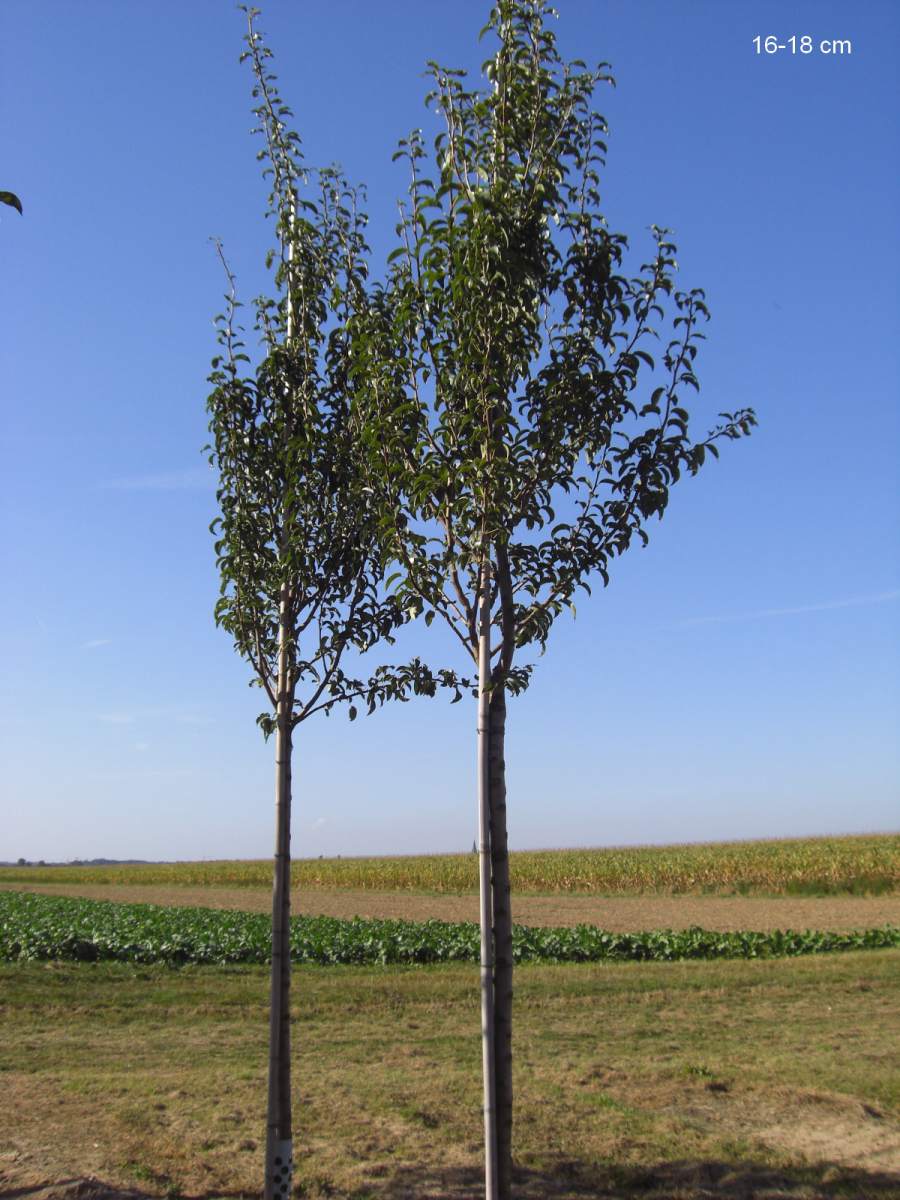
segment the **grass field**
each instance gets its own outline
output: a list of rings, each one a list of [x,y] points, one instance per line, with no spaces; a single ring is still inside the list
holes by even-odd
[[[523,851],[511,855],[511,881],[514,894],[647,895],[651,894],[784,895],[880,895],[900,891],[900,834],[615,849]],[[440,894],[477,892],[477,855],[465,854],[409,857],[296,860],[293,865],[293,885],[303,890],[409,891]],[[182,886],[253,889],[271,887],[271,863],[267,860],[114,866],[16,867],[0,869],[0,883]]]
[[[644,1200],[883,1198],[900,1196],[900,1081],[896,1072],[898,952],[872,952],[801,960],[522,967],[516,976],[516,1194],[523,1199],[643,1196]],[[39,1198],[101,1196],[101,1185],[171,1198],[258,1195],[264,1122],[267,976],[264,968],[139,968],[118,963],[0,966],[0,1091],[0,1193]],[[480,1102],[477,970],[466,965],[428,968],[298,968],[295,998],[295,1089],[299,1196],[361,1200],[469,1200],[479,1192]]]

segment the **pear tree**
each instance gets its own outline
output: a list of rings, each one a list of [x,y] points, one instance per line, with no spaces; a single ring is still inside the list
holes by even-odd
[[[351,720],[362,702],[371,710],[387,699],[435,691],[436,680],[417,660],[402,668],[379,667],[367,678],[355,678],[346,664],[391,636],[408,615],[382,587],[379,517],[359,466],[348,326],[364,295],[367,249],[358,194],[336,169],[308,170],[271,68],[271,55],[254,23],[258,11],[247,9],[246,59],[252,66],[261,160],[272,187],[267,214],[274,220],[276,244],[268,259],[275,270],[276,297],[255,300],[253,327],[260,349],[251,357],[240,324],[235,279],[217,242],[229,283],[226,312],[217,321],[220,353],[213,359],[209,399],[210,461],[218,472],[218,516],[213,525],[221,591],[214,615],[252,670],[268,704],[258,719],[265,736],[274,735],[276,820],[273,897],[269,1075],[265,1185],[265,1200],[290,1196],[293,1164],[290,1053],[290,847],[293,749],[299,725],[346,702]]]
[[[386,276],[351,319],[357,407],[363,408],[370,483],[380,510],[380,533],[400,604],[448,626],[477,677],[482,949],[481,977],[487,1198],[509,1200],[512,1162],[512,941],[505,771],[506,699],[529,685],[533,652],[544,652],[555,619],[596,582],[608,583],[613,561],[632,546],[646,544],[650,523],[664,516],[673,485],[718,455],[720,443],[748,434],[756,418],[751,410],[721,413],[713,429],[694,440],[689,429],[688,397],[699,388],[695,362],[709,315],[702,290],[676,287],[676,248],[665,228],[653,228],[646,263],[628,271],[629,242],[609,229],[601,208],[600,175],[606,151],[607,124],[594,105],[597,89],[612,82],[607,66],[562,61],[550,23],[556,13],[542,0],[499,0],[482,32],[495,42],[477,86],[463,72],[431,62],[428,107],[439,114],[439,131],[431,144],[418,129],[399,145],[411,178]]]

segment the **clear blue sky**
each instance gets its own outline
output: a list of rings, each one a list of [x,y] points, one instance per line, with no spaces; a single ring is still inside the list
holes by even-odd
[[[528,695],[511,703],[507,752],[512,846],[615,844],[895,829],[899,823],[898,560],[898,104],[896,70],[900,7],[892,3],[559,0],[558,38],[565,56],[612,62],[619,86],[600,95],[612,132],[603,194],[611,227],[629,234],[639,262],[653,221],[676,231],[683,285],[705,287],[714,319],[699,367],[698,431],[722,408],[757,407],[760,429],[679,487],[647,550],[634,549],[616,565],[611,586],[559,623]],[[239,66],[243,16],[226,0],[33,0],[0,6],[2,186],[21,195],[26,215],[0,209],[0,385],[3,453],[0,617],[1,859],[264,857],[272,845],[272,753],[254,725],[260,695],[211,615],[218,585],[208,528],[216,505],[204,460],[206,383],[223,283],[209,236],[222,236],[247,300],[265,285],[264,187],[253,155],[248,68]],[[339,160],[351,178],[367,182],[376,262],[387,253],[405,173],[389,161],[398,137],[431,119],[423,107],[425,59],[478,69],[486,2],[274,1],[261,19],[311,164]],[[474,702],[418,701],[349,725],[342,714],[303,727],[295,748],[295,854],[467,850],[475,830]],[[757,56],[753,36],[850,39],[852,55]],[[431,628],[408,643],[434,660],[455,653]]]

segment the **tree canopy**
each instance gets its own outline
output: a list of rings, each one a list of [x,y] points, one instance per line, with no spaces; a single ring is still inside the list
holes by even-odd
[[[675,245],[664,228],[652,228],[652,255],[630,278],[625,269],[628,239],[609,230],[601,209],[600,170],[606,153],[607,122],[593,107],[596,87],[612,81],[607,68],[561,60],[544,0],[502,0],[482,32],[494,35],[498,48],[483,66],[489,88],[470,87],[464,72],[429,63],[433,86],[426,103],[439,111],[442,126],[429,149],[421,129],[402,141],[397,154],[409,164],[411,181],[386,282],[372,290],[356,350],[360,390],[373,417],[367,428],[370,462],[383,499],[382,529],[401,574],[400,590],[409,602],[444,617],[474,658],[481,552],[492,549],[506,662],[494,656],[510,689],[524,686],[528,672],[514,669],[510,647],[545,646],[553,619],[595,575],[608,582],[610,562],[636,540],[646,543],[650,519],[664,515],[672,486],[684,473],[695,474],[720,441],[746,435],[755,420],[752,410],[721,414],[718,426],[692,442],[685,394],[699,387],[694,365],[708,312],[702,290],[675,287]]]

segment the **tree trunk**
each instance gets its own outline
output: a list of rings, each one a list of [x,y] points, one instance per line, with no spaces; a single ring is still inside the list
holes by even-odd
[[[506,692],[501,682],[494,689],[491,695],[489,719],[490,723],[490,816],[491,872],[494,949],[494,1051],[495,1061],[498,1155],[498,1200],[509,1200],[511,1195],[513,1096],[512,1065],[512,1022],[513,976],[512,928],[507,828],[505,756]]]
[[[276,741],[276,831],[273,887],[269,1065],[266,1155],[264,1200],[290,1200],[293,1168],[292,1135],[290,1036],[290,945],[289,941],[291,776],[293,688],[289,684],[287,663],[286,632],[282,623],[279,639],[279,666]]]
[[[489,559],[482,562],[482,583],[479,607],[479,690],[477,736],[479,823],[479,866],[481,951],[480,958],[482,1051],[484,1093],[485,1167],[485,1200],[500,1200],[497,1185],[497,1143],[494,1033],[493,924],[491,887],[490,838],[490,637],[491,615],[490,606],[491,576]]]

